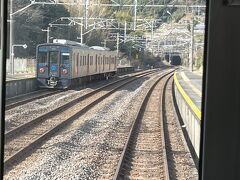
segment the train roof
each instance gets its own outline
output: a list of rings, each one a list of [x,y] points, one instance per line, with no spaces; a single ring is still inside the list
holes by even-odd
[[[91,46],[90,49],[99,50],[110,51],[110,49],[105,47],[97,46]]]
[[[54,39],[53,42],[53,44],[60,44],[64,45],[79,46],[80,47],[89,48],[87,45],[77,42],[63,39]]]
[[[41,44],[38,46],[47,45],[62,45],[76,47],[80,47],[90,49],[102,51],[110,51],[110,49],[105,47],[97,46],[92,46],[90,47],[84,44],[78,42],[62,39],[55,39],[54,38],[53,43],[47,43]]]

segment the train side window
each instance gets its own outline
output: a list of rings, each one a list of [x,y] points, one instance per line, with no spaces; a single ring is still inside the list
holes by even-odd
[[[98,57],[98,65],[100,65],[100,57]]]
[[[77,66],[79,66],[79,53],[77,53]]]
[[[82,66],[82,56],[80,56],[80,66]]]
[[[79,56],[77,55],[76,64],[77,68],[79,65]]]

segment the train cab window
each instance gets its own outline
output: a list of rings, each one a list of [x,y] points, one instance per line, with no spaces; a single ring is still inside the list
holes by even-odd
[[[47,63],[47,52],[43,52],[39,51],[38,53],[38,57],[37,55],[38,59],[37,58],[38,62],[39,63]]]
[[[57,64],[58,62],[58,56],[59,52],[57,51],[50,51],[49,54],[49,60],[50,64]]]
[[[61,53],[61,58],[62,64],[68,64],[69,62],[69,55],[71,54],[67,53]]]

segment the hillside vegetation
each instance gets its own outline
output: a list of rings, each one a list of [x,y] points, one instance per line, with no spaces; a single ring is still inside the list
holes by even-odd
[[[50,23],[61,17],[84,17],[84,11],[83,6],[53,5],[33,5],[22,12],[15,15],[14,18],[14,44],[27,44],[28,46],[27,50],[22,50],[22,48],[15,48],[15,57],[35,57],[35,50],[37,45],[47,41],[47,33],[42,31],[42,29],[46,29]],[[134,8],[118,7],[106,7],[90,6],[88,12],[88,17],[115,18],[119,23],[123,25],[125,21],[129,22],[133,22]],[[162,7],[160,8],[155,8],[137,7],[137,18],[142,18],[161,19],[162,22],[177,21],[183,17],[185,12],[184,9]],[[79,38],[80,36],[80,25],[75,25],[73,26],[64,26],[52,27],[50,33],[50,43],[53,38],[61,38],[80,42]],[[136,48],[131,48],[138,45],[134,42],[128,42],[126,43],[121,43],[119,48],[128,58],[133,59],[144,60],[149,59],[149,53],[142,50],[144,49]],[[94,45],[103,46],[103,42],[108,37],[109,30],[94,30],[84,36],[83,42],[90,46]],[[20,1],[14,1],[13,8],[13,12],[29,4],[29,0],[22,0]],[[144,35],[145,31],[136,31],[136,32],[128,30],[127,34],[138,36]],[[114,50],[116,49],[116,41],[107,41],[107,46]],[[133,0],[121,0],[122,4],[131,4]],[[165,2],[170,4],[171,0],[158,0],[157,3],[160,4]],[[146,4],[147,1],[143,0],[138,0],[138,4]],[[100,0],[103,3],[110,3],[110,0]],[[112,31],[110,32],[119,32],[123,35],[123,30],[119,31]],[[171,13],[172,17],[166,13],[167,11]],[[98,0],[92,0],[91,3],[97,2]],[[146,64],[144,61],[140,64]],[[83,1],[78,3],[83,3]]]

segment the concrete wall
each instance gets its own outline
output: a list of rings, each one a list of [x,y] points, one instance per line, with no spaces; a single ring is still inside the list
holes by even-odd
[[[35,73],[36,61],[35,59],[26,59],[18,58],[14,58],[14,70],[16,74],[19,73]],[[6,72],[9,73],[10,73],[10,61],[11,60],[7,59],[6,68]]]
[[[130,66],[121,66],[123,67],[119,66],[121,67],[117,67],[117,74],[122,74],[130,72],[133,72],[134,71],[134,67]]]
[[[192,109],[192,108],[189,104],[184,98],[175,81],[174,85],[175,87],[175,95],[178,107],[186,129],[191,142],[195,150],[196,155],[199,157],[200,143],[201,124],[201,120],[200,120]]]
[[[34,91],[38,89],[37,87],[37,83],[36,78],[28,78],[30,79],[15,80],[11,81],[7,81],[6,84],[6,98],[10,98],[16,96],[28,93]]]
[[[10,98],[16,96],[28,93],[34,91],[38,90],[37,83],[37,82],[36,78],[29,78],[27,79],[15,80],[7,81],[6,84],[6,98]],[[134,68],[132,67],[121,67],[123,68],[118,68],[118,73],[125,73],[134,71]]]

